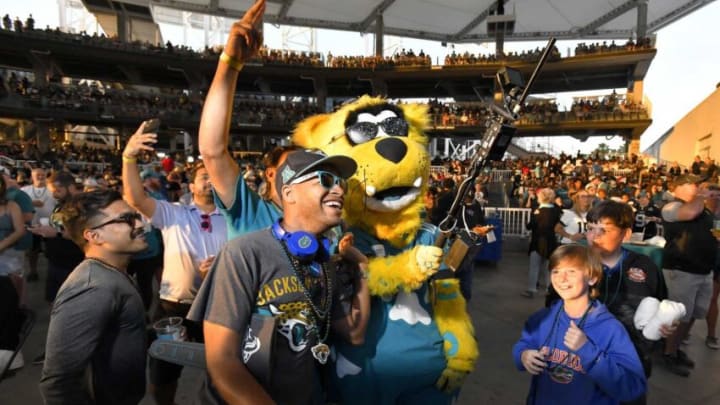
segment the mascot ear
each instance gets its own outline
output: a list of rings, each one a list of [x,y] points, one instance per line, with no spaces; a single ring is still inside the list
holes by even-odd
[[[328,133],[326,134],[322,131],[318,131],[318,128],[330,119],[330,115],[326,114],[318,114],[307,118],[298,123],[293,133],[292,142],[295,144],[305,148],[319,148],[331,142],[332,138],[332,134]]]

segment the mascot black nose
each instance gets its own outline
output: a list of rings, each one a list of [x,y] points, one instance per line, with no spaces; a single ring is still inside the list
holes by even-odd
[[[407,148],[406,144],[402,141],[396,138],[392,137],[388,137],[376,143],[375,148],[378,154],[379,154],[384,158],[395,163],[399,163],[405,156],[407,152]]]

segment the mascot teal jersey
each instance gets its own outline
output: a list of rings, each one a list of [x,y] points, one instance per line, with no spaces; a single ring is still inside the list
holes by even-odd
[[[446,366],[446,359],[443,349],[443,341],[433,316],[429,290],[427,281],[422,287],[408,293],[402,292],[390,297],[372,297],[370,318],[364,344],[359,347],[336,342],[336,361],[333,379],[339,389],[343,404],[450,404],[452,397],[435,388],[435,383]],[[412,243],[402,250],[395,248],[388,243],[377,239],[360,229],[349,229],[355,235],[355,246],[369,257],[393,256],[416,245],[433,245],[438,228],[430,224],[423,224]]]

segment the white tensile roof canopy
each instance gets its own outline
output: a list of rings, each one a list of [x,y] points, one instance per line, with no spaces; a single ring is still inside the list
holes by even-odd
[[[513,27],[505,32],[505,40],[514,41],[545,39],[551,36],[561,39],[624,39],[635,37],[637,32],[651,34],[714,0],[504,0],[504,18],[498,15],[498,0],[268,0],[265,23],[345,30],[372,33],[376,32],[377,16],[382,15],[383,34],[456,43],[495,41],[495,34],[488,31],[488,23],[514,20]],[[254,0],[82,0],[86,7],[93,12],[103,14],[124,13],[128,18],[161,23],[184,24],[181,11],[237,18],[252,4]],[[165,11],[156,12],[160,8]]]

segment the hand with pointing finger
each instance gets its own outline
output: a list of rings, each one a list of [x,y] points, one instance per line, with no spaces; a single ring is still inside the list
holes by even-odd
[[[266,5],[266,0],[258,0],[249,8],[241,19],[232,25],[224,51],[230,57],[244,63],[256,55],[263,42],[262,34],[260,30]]]

